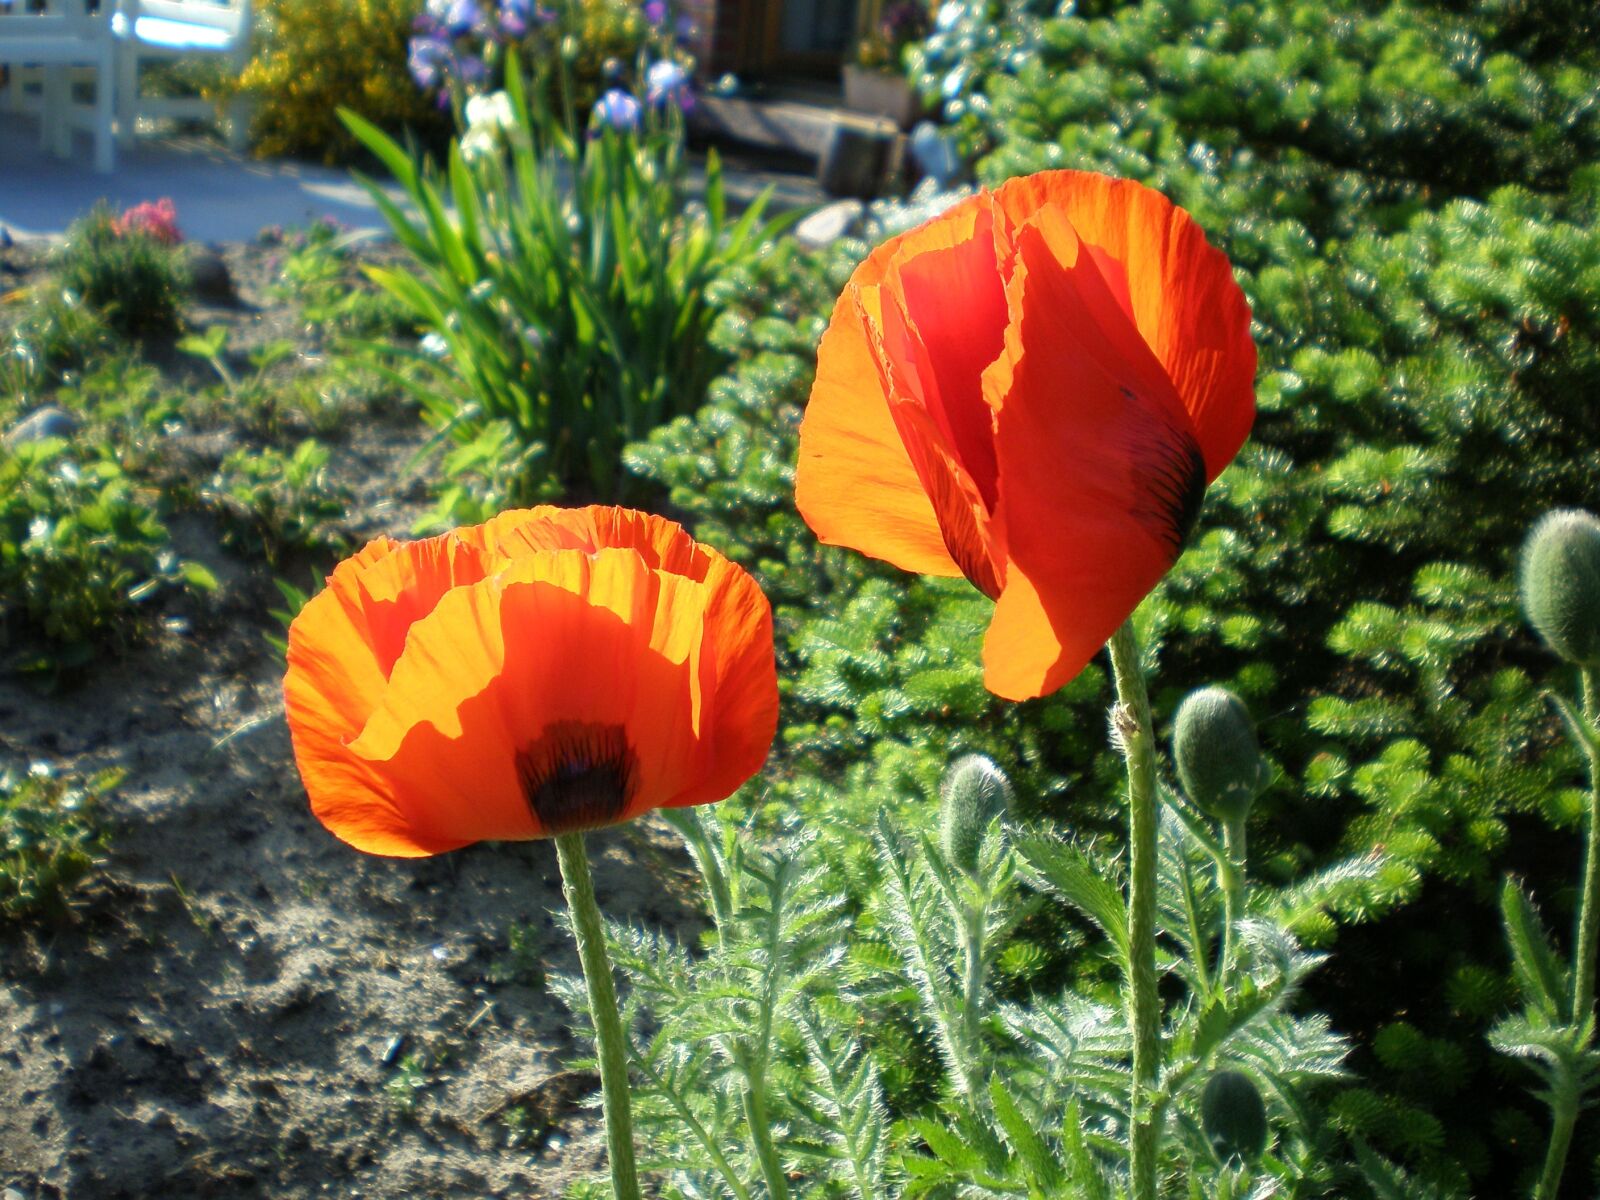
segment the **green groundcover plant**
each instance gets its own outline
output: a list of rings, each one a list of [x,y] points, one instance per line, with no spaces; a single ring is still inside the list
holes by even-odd
[[[143,205],[117,218],[103,203],[71,226],[54,259],[56,282],[63,293],[79,298],[115,331],[126,337],[170,335],[180,328],[182,305],[189,286],[189,272],[172,218],[171,201],[166,201],[163,219],[140,218],[157,206]]]
[[[48,765],[41,762],[24,771],[9,768],[0,769],[0,917],[8,921],[37,921],[60,917],[65,912],[71,893],[97,866],[109,840],[98,809],[103,797],[120,779],[118,772],[104,772],[87,781],[71,781],[55,776]]]
[[[88,663],[97,644],[135,632],[138,607],[164,588],[214,588],[215,581],[202,565],[182,560],[169,547],[167,534],[150,495],[111,456],[79,456],[65,440],[53,438],[0,449],[0,661],[7,669],[55,669]]]

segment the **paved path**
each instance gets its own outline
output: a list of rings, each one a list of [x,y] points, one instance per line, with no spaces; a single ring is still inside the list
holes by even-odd
[[[319,215],[358,229],[386,230],[382,216],[347,170],[285,160],[256,160],[234,154],[218,143],[204,138],[141,138],[135,146],[119,151],[115,173],[101,176],[91,169],[88,141],[81,134],[72,160],[59,160],[40,149],[37,123],[33,117],[0,112],[0,226],[19,239],[55,237],[103,197],[117,211],[142,201],[171,197],[186,238],[203,242],[251,240],[263,227],[300,225]],[[729,168],[727,178],[731,205],[740,207],[769,183],[777,184],[779,207],[811,207],[827,201],[808,177]]]

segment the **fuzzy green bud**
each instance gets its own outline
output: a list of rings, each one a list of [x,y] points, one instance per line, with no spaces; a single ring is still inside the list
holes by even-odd
[[[1524,609],[1532,626],[1555,653],[1567,662],[1589,669],[1600,668],[1600,520],[1583,510],[1556,510],[1542,517],[1526,539],[1521,556],[1520,585]]]
[[[941,844],[947,859],[969,875],[977,870],[979,852],[984,835],[995,817],[1009,807],[1012,797],[1011,785],[1005,775],[989,758],[973,753],[958,759],[948,768],[941,786]]]
[[[1234,1159],[1249,1162],[1257,1158],[1266,1147],[1269,1132],[1264,1101],[1257,1086],[1249,1076],[1237,1071],[1226,1070],[1215,1073],[1205,1087],[1201,1101],[1202,1126],[1210,1144],[1224,1163]]]
[[[1234,693],[1219,687],[1209,687],[1190,693],[1180,705],[1175,722],[1173,749],[1178,774],[1187,794],[1201,810],[1221,821],[1243,820],[1270,779],[1270,771],[1263,759],[1247,708]]]

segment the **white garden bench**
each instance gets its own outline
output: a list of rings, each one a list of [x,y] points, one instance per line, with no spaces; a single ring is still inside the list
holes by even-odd
[[[216,114],[212,102],[200,96],[143,96],[139,70],[146,61],[200,55],[227,55],[236,71],[248,62],[252,23],[251,0],[98,0],[5,0],[0,0],[0,63],[12,67],[4,105],[11,112],[30,110],[39,113],[45,147],[61,157],[70,157],[73,129],[87,129],[94,138],[96,169],[105,173],[114,169],[111,129],[123,145],[133,140],[140,118],[210,120]],[[227,134],[230,146],[241,150],[248,132],[248,103],[242,97],[229,104]],[[87,109],[73,103],[73,87],[87,75],[93,81],[95,104]]]
[[[93,138],[95,170],[108,174],[114,167],[113,118],[113,75],[114,53],[109,10],[91,11],[91,0],[46,0],[42,5],[28,0],[0,0],[0,63],[11,68],[8,103],[13,112],[21,110],[22,68],[37,68],[41,73],[40,113],[43,145],[59,157],[71,157],[73,129],[87,126]],[[72,95],[72,70],[87,67],[93,70],[95,102],[84,112],[79,111]]]
[[[215,115],[212,103],[200,96],[145,96],[141,93],[140,66],[144,61],[202,55],[228,56],[236,71],[242,71],[249,59],[252,21],[251,0],[234,0],[230,3],[207,0],[120,0],[111,23],[116,45],[117,85],[116,107],[119,136],[125,143],[133,137],[140,117],[209,120]],[[230,104],[227,134],[231,147],[242,149],[247,133],[247,106],[241,98]]]

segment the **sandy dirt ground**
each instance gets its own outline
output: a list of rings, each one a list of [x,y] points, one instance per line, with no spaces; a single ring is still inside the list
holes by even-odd
[[[179,553],[207,564],[222,582],[216,595],[167,604],[141,643],[52,690],[0,673],[0,762],[81,774],[116,766],[127,774],[106,805],[112,840],[104,865],[79,893],[69,920],[46,928],[0,929],[0,1185],[6,1200],[174,1197],[553,1197],[604,1165],[593,1075],[570,1067],[585,1051],[570,1034],[570,1015],[543,987],[548,973],[576,971],[576,955],[551,914],[561,903],[553,848],[543,843],[478,846],[433,860],[399,861],[362,856],[336,840],[311,816],[292,762],[280,695],[281,657],[270,645],[273,573],[223,549],[205,517],[180,515],[168,521]],[[358,496],[344,523],[355,545],[379,532],[404,534],[427,501],[412,457],[426,434],[400,409],[331,438],[337,470]],[[685,861],[665,827],[646,822],[592,838],[598,893],[612,917],[691,931],[698,923]],[[191,313],[194,326],[228,322],[236,350],[294,331],[295,315],[272,306],[267,252],[256,245],[225,248],[244,303]],[[199,479],[238,440],[214,430],[174,440]]]

